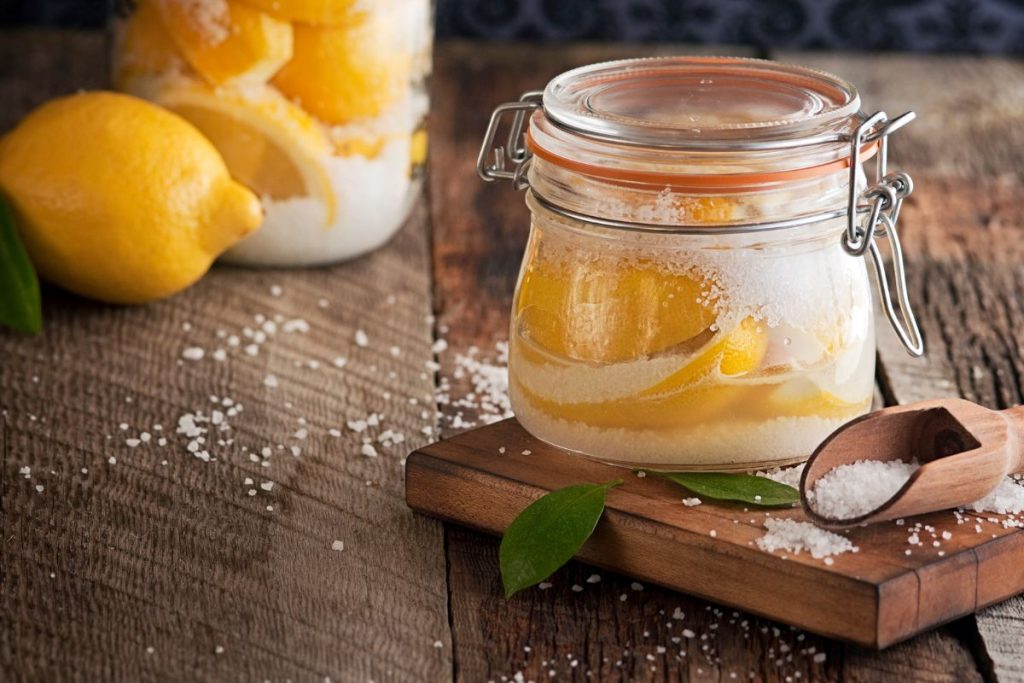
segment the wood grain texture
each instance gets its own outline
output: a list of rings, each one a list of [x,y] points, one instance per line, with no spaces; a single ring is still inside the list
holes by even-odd
[[[393,243],[373,256],[336,267],[302,271],[243,270],[219,267],[192,289],[168,301],[134,309],[104,306],[46,290],[44,333],[39,339],[0,332],[0,670],[5,680],[445,681],[452,671],[441,525],[408,511],[402,497],[402,458],[409,447],[429,440],[421,428],[436,426],[432,376],[423,366],[432,358],[426,209],[422,206]],[[15,120],[18,106],[103,80],[104,42],[100,36],[49,32],[5,33],[0,38],[0,82],[6,124]],[[175,428],[181,415],[220,410],[231,431],[208,431],[209,463],[192,456]],[[375,437],[386,428],[407,435],[407,444],[377,447],[378,458],[361,455],[362,437]],[[278,324],[253,356],[242,351],[261,327],[261,315]],[[381,424],[357,435],[344,424],[380,412]],[[182,360],[185,347],[205,348],[203,361]],[[353,342],[356,329],[364,329],[371,343],[362,349]],[[232,417],[224,397],[245,408]],[[211,356],[220,347],[227,353],[222,363]],[[265,385],[268,374],[278,378],[276,389]]]
[[[735,615],[697,599],[647,585],[643,591],[631,591],[631,580],[604,572],[596,588],[585,581],[594,571],[576,562],[559,571],[550,590],[524,592],[511,601],[501,597],[495,542],[475,532],[448,525],[447,533],[453,636],[457,652],[456,675],[462,681],[496,680],[519,672],[538,680],[549,675],[544,663],[576,661],[578,666],[558,669],[558,680],[706,680],[713,677],[730,680],[730,673],[765,681],[783,681],[798,674],[806,680],[880,681],[897,674],[907,681],[965,681],[980,680],[971,655],[951,629],[939,629],[898,647],[899,654],[866,652],[745,615]],[[485,185],[476,179],[474,163],[486,121],[493,106],[541,85],[553,75],[570,66],[617,57],[619,47],[553,50],[511,46],[449,45],[438,52],[432,139],[446,141],[432,150],[435,284],[440,329],[450,348],[442,357],[442,374],[458,389],[467,390],[467,380],[456,377],[454,355],[474,346],[490,350],[495,340],[507,338],[508,313],[529,219],[521,196],[505,184]],[[676,660],[659,655],[657,646],[672,643],[667,619],[677,606],[694,620],[687,627],[713,640],[701,657]],[[815,669],[802,658],[781,654],[775,628],[790,648],[827,654],[826,666]],[[574,585],[586,587],[582,594],[571,590]],[[919,655],[927,664],[911,665]],[[450,418],[457,409],[442,407]]]
[[[1024,63],[1014,60],[958,58],[920,60],[908,57],[863,57],[848,59],[825,55],[788,54],[783,57],[843,74],[859,85],[868,109],[916,109],[921,117],[893,140],[894,159],[914,175],[916,188],[901,218],[901,233],[909,260],[911,294],[928,346],[924,359],[909,359],[880,319],[879,356],[883,391],[891,402],[907,403],[930,398],[959,395],[995,409],[1024,403],[1024,269],[1024,194],[1019,181],[1024,157],[1024,129],[1020,104],[1024,99]],[[1024,681],[1024,622],[1019,618],[1024,600],[1018,598],[993,607],[976,617],[980,654],[995,681]]]
[[[853,83],[860,90],[864,111],[884,110],[892,116],[913,109],[919,118],[893,138],[893,159],[917,175],[925,172],[972,181],[1003,174],[1019,179],[1023,173],[1019,155],[1024,146],[1024,91],[1021,87],[1024,65],[1020,60],[992,57],[885,55],[828,54],[783,51],[770,55],[775,59],[803,64],[834,73]]]

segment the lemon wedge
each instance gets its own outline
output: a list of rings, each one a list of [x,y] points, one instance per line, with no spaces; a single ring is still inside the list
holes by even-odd
[[[273,84],[311,114],[334,126],[379,116],[405,93],[411,78],[411,58],[400,43],[400,23],[390,13],[375,13],[351,24],[339,26],[317,26],[296,24],[294,30],[294,55],[273,79]]]
[[[292,57],[293,34],[291,25],[237,0],[219,0],[215,3],[204,0],[150,0],[155,3],[160,16],[172,39],[191,66],[210,82],[217,85],[234,82],[265,83]]]
[[[517,322],[534,342],[553,353],[577,360],[612,363],[652,356],[694,338],[716,322],[713,307],[706,294],[706,283],[694,275],[669,271],[655,265],[614,262],[587,262],[567,254],[565,258],[536,253],[527,255],[528,266],[522,276],[515,305]]]
[[[153,0],[146,0],[139,3],[135,9],[120,26],[116,36],[117,44],[113,52],[113,83],[118,90],[141,90],[141,80],[177,73],[186,73],[188,68],[163,24]]]
[[[327,226],[333,223],[336,206],[335,196],[325,162],[331,151],[330,143],[315,120],[268,87],[247,87],[244,92],[224,88],[212,89],[200,83],[170,85],[160,90],[155,98],[156,102],[191,122],[214,144],[223,157],[233,177],[262,197],[278,201],[299,198],[312,198],[324,204]]]

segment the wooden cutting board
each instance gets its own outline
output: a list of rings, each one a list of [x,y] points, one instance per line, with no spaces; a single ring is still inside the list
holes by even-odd
[[[806,553],[763,552],[757,546],[767,516],[804,519],[800,509],[759,511],[738,505],[708,502],[688,508],[680,501],[691,494],[659,477],[640,478],[623,469],[598,463],[543,443],[529,435],[513,418],[427,446],[409,455],[406,468],[406,501],[413,510],[498,535],[531,501],[552,490],[579,483],[599,483],[621,476],[627,483],[609,492],[605,516],[577,558],[587,563],[695,595],[831,637],[880,649],[1024,591],[1024,531],[1003,528],[1000,515],[938,513],[908,520],[902,525],[888,523],[852,530],[848,535],[860,552],[835,556],[831,565]],[[928,525],[917,533],[923,545],[910,545],[908,539],[917,523]]]

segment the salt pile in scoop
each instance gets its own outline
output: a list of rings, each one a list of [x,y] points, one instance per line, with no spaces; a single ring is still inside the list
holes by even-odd
[[[874,511],[895,495],[920,465],[917,461],[906,462],[898,460],[889,461],[859,460],[852,463],[840,466],[829,471],[816,482],[814,488],[807,492],[807,499],[812,509],[821,516],[831,519],[843,520],[856,518]]]
[[[820,515],[829,519],[844,520],[853,519],[875,511],[897,493],[921,465],[916,461],[907,462],[898,460],[889,461],[859,460],[852,463],[834,468],[821,477],[807,493],[807,500],[813,510]],[[993,512],[1001,514],[1018,514],[1024,511],[1024,486],[1008,476],[997,489],[984,498],[966,507],[975,512]]]

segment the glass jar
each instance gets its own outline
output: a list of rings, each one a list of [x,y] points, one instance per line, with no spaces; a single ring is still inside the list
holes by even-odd
[[[266,216],[261,229],[228,252],[223,260],[240,264],[301,267],[352,258],[382,245],[402,226],[421,187],[427,144],[425,121],[428,105],[425,82],[431,68],[432,0],[288,0],[122,0],[114,22],[113,83],[118,90],[146,98],[179,114],[199,128],[219,149],[234,177],[261,196]]]
[[[486,181],[507,177],[526,189],[533,222],[513,304],[509,357],[509,390],[517,419],[533,435],[552,444],[615,464],[666,469],[744,470],[804,461],[836,427],[868,411],[873,398],[875,345],[871,290],[863,253],[874,259],[887,311],[912,353],[921,354],[921,341],[907,302],[895,223],[902,200],[913,188],[907,175],[886,173],[887,136],[914,116],[863,116],[855,87],[834,76],[793,66],[746,59],[668,58],[599,64],[564,73],[539,92],[497,108],[482,151],[478,169]],[[892,246],[898,303],[893,305],[879,243],[884,235]],[[508,143],[490,152],[505,114],[514,114]],[[869,189],[861,161],[876,156],[876,180]]]

